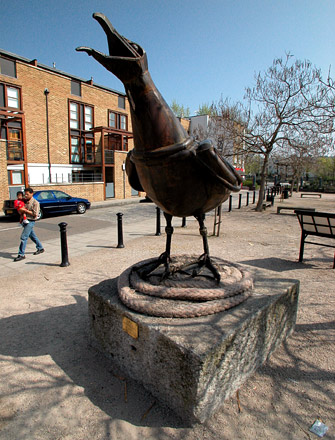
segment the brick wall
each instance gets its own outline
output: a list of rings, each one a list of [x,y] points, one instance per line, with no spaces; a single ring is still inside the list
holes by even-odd
[[[48,100],[49,142],[51,164],[70,164],[69,134],[68,123],[68,101],[70,100],[94,106],[94,126],[108,126],[108,109],[128,114],[128,131],[132,132],[132,127],[128,100],[126,98],[126,109],[118,109],[118,94],[81,82],[81,97],[71,95],[71,78],[52,71],[47,70],[32,64],[17,60],[17,78],[11,78],[0,74],[0,81],[10,84],[20,86],[22,90],[22,107],[25,119],[25,133],[27,152],[26,163],[48,163],[47,134],[46,102],[45,89],[49,89]],[[125,158],[125,152],[118,152],[115,166],[115,198],[131,197],[131,190],[126,177],[126,184],[124,192],[122,164]],[[103,184],[87,184],[82,185],[80,196],[95,200],[103,200]],[[0,202],[8,197],[7,167],[6,158],[0,155]],[[101,141],[98,134],[94,138],[98,149],[96,157],[101,160]],[[128,143],[128,149],[133,149],[133,141],[131,138]],[[73,183],[69,190],[67,185],[64,190],[72,194]],[[92,185],[92,190],[87,189]]]
[[[190,120],[188,119],[183,118],[179,118],[181,124],[187,133],[189,133],[190,125]]]
[[[74,197],[79,197],[88,199],[91,202],[100,201],[104,200],[104,185],[101,181],[96,183],[77,183],[58,185],[33,185],[34,191],[44,190],[58,190],[63,191]]]
[[[126,99],[126,110],[118,109],[118,95],[81,82],[82,97],[71,95],[71,79],[36,67],[17,62],[17,79],[12,79],[14,83],[22,86],[23,102],[23,109],[25,113],[27,150],[27,160],[31,163],[47,163],[48,159],[47,154],[46,104],[45,88],[49,89],[48,100],[49,134],[51,164],[58,164],[69,163],[68,103],[70,100],[94,106],[94,126],[108,126],[108,109],[128,114],[128,132],[132,129],[128,103]],[[132,148],[132,141],[128,147]],[[100,141],[97,135],[96,142]]]
[[[115,198],[118,199],[128,198],[131,197],[131,188],[128,182],[128,178],[125,171],[123,171],[123,163],[125,162],[127,154],[126,152],[116,151],[114,156],[115,166],[114,170],[115,188]]]

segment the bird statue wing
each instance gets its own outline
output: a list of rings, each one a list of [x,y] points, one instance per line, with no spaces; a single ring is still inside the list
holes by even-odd
[[[126,164],[125,162],[127,176],[128,176],[129,183],[133,189],[137,191],[144,192],[144,190],[140,182],[136,168],[135,164],[131,161],[132,151],[129,151],[126,158]]]
[[[229,162],[222,157],[218,151],[213,145],[212,140],[204,140],[198,144],[195,150],[197,160],[201,165],[206,172],[215,180],[219,183],[223,184],[227,188],[232,191],[236,192],[240,191],[240,187],[242,180],[240,176]]]

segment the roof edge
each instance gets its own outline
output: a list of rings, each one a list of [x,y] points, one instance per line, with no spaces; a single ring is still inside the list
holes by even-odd
[[[36,59],[29,59],[7,51],[0,48],[0,56],[3,55],[8,58],[11,58],[18,61],[40,68],[44,70],[64,76],[74,80],[79,81],[88,85],[120,95],[127,97],[125,93],[110,88],[106,86],[95,83],[91,84],[91,80],[87,80],[82,78],[43,64],[36,61]]]

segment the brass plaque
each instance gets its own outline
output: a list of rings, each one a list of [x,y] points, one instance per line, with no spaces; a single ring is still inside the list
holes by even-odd
[[[122,326],[123,330],[133,338],[136,339],[138,338],[138,324],[131,320],[125,316],[123,316],[122,319]]]

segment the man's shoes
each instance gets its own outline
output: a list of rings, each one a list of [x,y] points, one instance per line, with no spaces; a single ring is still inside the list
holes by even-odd
[[[23,255],[18,255],[15,259],[14,257],[14,262],[20,261],[25,259],[25,256]]]
[[[33,255],[37,255],[45,252],[44,248],[43,248],[41,249],[40,249],[33,253]]]

